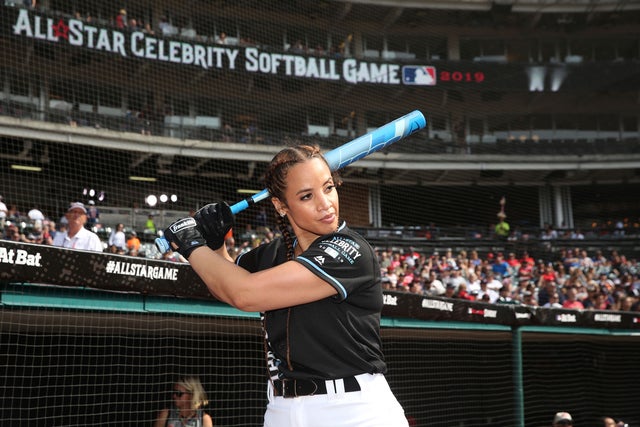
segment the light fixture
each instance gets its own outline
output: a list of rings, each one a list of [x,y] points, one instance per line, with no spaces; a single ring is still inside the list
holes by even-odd
[[[166,203],[168,200],[168,196],[165,194],[161,194],[159,200],[161,201],[159,202]]]
[[[170,198],[171,202],[175,202],[173,203],[177,202],[178,198],[176,194],[172,194]]]
[[[33,172],[42,172],[42,167],[23,165],[15,164],[11,164],[11,169],[16,170],[28,171]]]
[[[152,182],[156,182],[157,180],[157,178],[153,177],[135,176],[129,176],[129,180],[135,181]]]
[[[237,193],[242,194],[256,194],[260,192],[261,190],[243,189],[237,189]]]
[[[152,195],[148,195],[145,199],[145,201],[149,206],[153,207],[157,205],[158,199],[155,195],[151,194]]]
[[[529,79],[529,92],[540,92],[544,91],[544,85],[546,73],[546,68],[542,66],[533,66],[526,69]]]

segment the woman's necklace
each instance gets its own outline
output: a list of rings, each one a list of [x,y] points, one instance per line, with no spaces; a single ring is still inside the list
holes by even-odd
[[[194,418],[196,414],[195,412],[191,412],[188,416],[183,416],[180,412],[180,419],[181,423],[183,426],[187,426],[187,424],[190,420]]]

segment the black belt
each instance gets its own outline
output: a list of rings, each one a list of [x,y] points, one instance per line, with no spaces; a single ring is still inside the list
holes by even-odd
[[[289,398],[293,397],[317,395],[327,394],[327,389],[325,381],[329,381],[330,387],[333,382],[334,389],[329,392],[338,392],[339,390],[336,383],[341,381],[344,385],[344,392],[353,392],[362,390],[359,384],[355,377],[347,377],[342,379],[330,380],[326,380],[318,379],[314,380],[306,379],[282,379],[273,381],[274,395]]]

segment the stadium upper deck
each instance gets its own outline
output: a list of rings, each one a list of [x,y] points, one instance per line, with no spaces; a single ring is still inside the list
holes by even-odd
[[[141,28],[117,26],[118,7],[103,1],[84,2],[80,11],[72,1],[48,1],[33,9],[2,6],[2,108],[0,126],[5,148],[1,154],[4,164],[21,157],[36,163],[46,161],[59,177],[68,176],[67,152],[59,144],[73,142],[81,159],[110,158],[110,166],[95,175],[114,179],[113,172],[126,169],[128,174],[165,176],[178,173],[235,181],[230,187],[259,186],[260,167],[284,140],[313,140],[328,148],[417,108],[427,114],[429,131],[349,170],[344,179],[362,183],[453,185],[576,185],[638,183],[640,123],[637,98],[640,81],[638,30],[640,2],[532,1],[266,2],[259,1],[163,2],[140,1],[126,6],[127,19],[136,18]]]

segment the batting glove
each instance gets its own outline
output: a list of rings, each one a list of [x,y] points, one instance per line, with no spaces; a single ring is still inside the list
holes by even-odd
[[[202,234],[206,240],[207,246],[214,250],[219,249],[224,243],[224,239],[227,233],[232,229],[235,224],[235,218],[229,205],[225,202],[218,202],[216,203],[208,204],[198,210],[194,216]]]
[[[178,220],[172,223],[164,232],[164,237],[170,244],[173,243],[178,247],[175,250],[188,259],[192,252],[197,248],[206,245],[206,240],[202,235],[194,218],[189,217]]]

